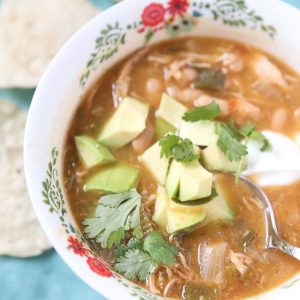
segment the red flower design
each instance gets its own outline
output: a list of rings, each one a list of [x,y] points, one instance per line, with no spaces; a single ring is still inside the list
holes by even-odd
[[[102,276],[106,277],[110,277],[112,276],[112,272],[103,264],[103,262],[98,259],[94,257],[88,257],[87,262],[91,270],[96,273]]]
[[[163,5],[155,3],[148,5],[144,10],[142,16],[142,20],[144,25],[147,26],[155,26],[162,22],[163,22],[166,11]]]
[[[187,10],[189,6],[189,4],[188,0],[170,0],[168,4],[168,11],[171,15],[175,16],[176,15],[183,15]]]
[[[82,256],[86,256],[89,252],[89,250],[84,247],[83,243],[81,243],[78,239],[71,236],[68,238],[69,248],[71,248],[75,254]]]

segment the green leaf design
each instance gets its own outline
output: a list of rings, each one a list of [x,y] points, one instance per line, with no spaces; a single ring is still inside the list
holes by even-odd
[[[48,165],[48,168],[46,172],[46,179],[42,183],[42,190],[43,202],[49,206],[49,212],[56,212],[62,218],[66,213],[64,206],[64,200],[62,190],[58,178],[58,171],[56,167],[58,152],[56,148],[54,147],[51,152],[51,160]]]
[[[201,15],[208,13],[212,14],[213,20],[220,20],[226,25],[236,27],[248,27],[254,29],[259,29],[266,33],[272,38],[274,38],[277,32],[274,26],[266,24],[262,16],[258,15],[256,11],[250,9],[247,5],[245,0],[217,0],[213,1],[205,0],[198,3],[194,2],[194,6],[198,7],[201,11]]]
[[[126,43],[126,36],[127,32],[122,28],[120,26],[118,21],[114,24],[107,24],[105,28],[100,31],[100,35],[95,41],[94,51],[92,52],[88,61],[86,64],[86,67],[80,78],[80,86],[84,87],[92,71],[96,69],[100,64],[106,61],[114,55],[119,50],[119,46]]]

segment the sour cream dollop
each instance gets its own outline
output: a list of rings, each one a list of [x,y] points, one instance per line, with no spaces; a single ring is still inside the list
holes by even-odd
[[[268,152],[261,152],[260,150],[261,144],[254,141],[249,141],[248,146],[248,169],[242,174],[249,175],[255,175],[257,183],[262,186],[273,185],[288,185],[300,179],[300,148],[295,141],[282,134],[269,131],[263,131],[262,133],[267,137],[272,145],[272,151]]]

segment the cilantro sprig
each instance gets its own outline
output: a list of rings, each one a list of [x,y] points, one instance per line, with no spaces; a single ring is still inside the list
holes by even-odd
[[[270,142],[261,132],[257,130],[255,125],[253,124],[246,124],[239,129],[239,133],[247,140],[245,141],[252,140],[250,139],[255,140],[261,143],[262,145],[260,149],[260,151],[265,152],[270,151],[272,150],[272,146]]]
[[[186,112],[182,118],[184,121],[191,122],[196,122],[202,120],[212,120],[216,118],[221,112],[220,106],[214,101],[213,100],[210,104],[194,108]]]
[[[160,232],[154,231],[148,235],[143,242],[135,240],[131,241],[126,245],[120,245],[115,252],[117,258],[114,267],[116,271],[124,275],[128,279],[132,280],[133,279],[145,280],[153,273],[160,264],[172,265],[176,263],[175,257],[179,252],[177,248],[166,241]]]
[[[84,231],[88,236],[90,238],[95,238],[97,243],[98,241],[103,248],[110,248],[114,245],[118,245],[125,236],[126,231],[133,229],[133,232],[139,237],[141,237],[142,233],[140,229],[140,213],[141,195],[134,189],[123,193],[107,195],[100,198],[95,213],[94,217],[85,219],[83,223],[86,227]]]
[[[159,140],[159,144],[161,148],[160,156],[163,157],[170,158],[174,158],[176,161],[181,162],[190,162],[198,159],[199,158],[197,154],[195,152],[193,144],[189,139],[183,139],[175,135],[170,134],[163,137]]]
[[[246,145],[242,144],[242,142],[232,133],[231,129],[227,124],[223,123],[218,123],[217,126],[218,139],[217,144],[221,150],[226,156],[230,161],[239,161],[240,159],[248,154],[247,147]]]

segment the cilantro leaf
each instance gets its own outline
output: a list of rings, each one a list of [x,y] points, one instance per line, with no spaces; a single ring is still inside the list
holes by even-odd
[[[154,260],[159,263],[168,265],[172,265],[176,263],[175,257],[178,253],[179,252],[177,248],[166,241],[161,233],[153,231],[145,238],[144,243],[144,250],[147,251]]]
[[[272,146],[270,142],[261,132],[257,130],[255,125],[253,124],[246,124],[239,129],[240,134],[244,137],[246,138],[246,140],[252,139],[262,143],[260,150],[264,152],[273,150],[272,149]]]
[[[103,248],[111,248],[114,244],[118,245],[125,236],[125,231],[135,228],[140,225],[140,213],[141,195],[134,189],[130,190],[132,191],[116,194],[107,195],[100,198],[95,213],[95,217],[84,219],[83,225],[87,226],[84,231],[88,236],[90,238],[96,238],[96,242],[99,242]]]
[[[126,251],[123,256],[117,258],[114,268],[117,272],[121,273],[126,278],[131,280],[136,278],[140,280],[145,280],[154,272],[158,265],[158,263],[153,260],[150,255],[138,249],[131,249]]]
[[[248,154],[246,145],[243,144],[232,134],[230,129],[228,129],[228,125],[223,123],[219,123],[217,127],[217,131],[219,136],[217,143],[221,150],[226,156],[230,161],[239,161],[240,159]]]
[[[117,247],[114,252],[114,254],[117,258],[118,257],[124,256],[124,255],[128,250],[137,249],[144,251],[143,250],[143,243],[142,241],[137,239],[132,239],[134,240],[130,240],[127,244],[122,244]]]
[[[190,122],[194,122],[202,120],[212,120],[218,116],[221,112],[221,110],[218,104],[214,101],[210,103],[210,104],[191,109],[184,114],[183,119],[184,120]]]
[[[198,155],[196,154],[194,149],[193,144],[189,139],[183,139],[175,135],[166,135],[159,140],[159,144],[161,148],[160,156],[163,157],[170,158],[174,158],[176,161],[181,162],[190,162],[198,159]]]

